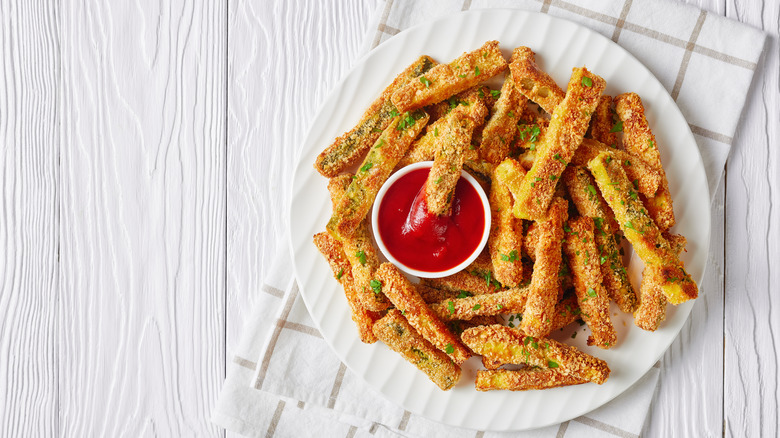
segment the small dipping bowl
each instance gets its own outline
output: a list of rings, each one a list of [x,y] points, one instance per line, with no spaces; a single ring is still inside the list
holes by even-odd
[[[380,213],[387,194],[397,182],[411,173],[420,169],[431,169],[433,161],[426,161],[412,164],[401,169],[389,177],[378,192],[374,202],[371,215],[372,227],[375,240],[382,254],[392,263],[407,274],[422,278],[438,278],[451,275],[462,270],[474,261],[479,255],[487,242],[489,236],[491,223],[491,211],[488,199],[480,184],[470,175],[462,169],[460,181],[464,181],[472,187],[478,196],[479,202],[475,203],[471,198],[472,208],[482,208],[477,214],[484,218],[484,226],[480,229],[464,230],[460,228],[460,233],[469,233],[468,240],[479,242],[472,247],[468,245],[468,249],[461,248],[453,257],[459,259],[461,253],[463,258],[457,265],[439,270],[431,270],[404,263],[389,249],[382,235],[380,224]],[[407,201],[411,204],[420,187],[405,194],[412,197]],[[396,222],[404,214],[398,214],[394,220]],[[429,249],[433,250],[438,246],[431,244]],[[461,201],[453,200],[453,206],[457,202],[462,206]],[[422,181],[423,185],[427,177],[427,171]],[[419,179],[419,172],[415,177]],[[402,199],[406,205],[406,200],[402,197]],[[478,237],[472,234],[479,233]],[[407,239],[413,238],[407,235]]]

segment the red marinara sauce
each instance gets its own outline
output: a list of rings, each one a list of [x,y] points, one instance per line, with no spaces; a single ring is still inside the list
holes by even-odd
[[[452,203],[452,212],[450,216],[437,216],[428,212],[422,190],[430,170],[428,167],[411,171],[399,178],[387,191],[379,207],[378,218],[378,232],[387,250],[401,263],[412,269],[428,272],[441,272],[455,267],[472,255],[479,245],[485,229],[485,211],[479,195],[474,187],[463,177],[458,181]]]

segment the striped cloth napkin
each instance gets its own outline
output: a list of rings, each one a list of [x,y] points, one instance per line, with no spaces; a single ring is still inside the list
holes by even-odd
[[[613,401],[586,415],[551,427],[520,433],[505,433],[470,430],[442,425],[413,414],[393,404],[351,372],[338,359],[320,335],[306,309],[293,276],[287,246],[280,245],[282,253],[274,259],[283,261],[265,272],[270,272],[228,370],[228,375],[211,419],[226,429],[248,436],[395,437],[399,436],[442,437],[491,437],[638,436],[645,421],[659,377],[658,363],[633,386]],[[570,1],[554,0],[535,1],[483,0],[445,1],[384,0],[373,16],[363,45],[364,53],[406,28],[464,10],[490,8],[515,8],[546,13],[579,23],[610,38],[628,50],[650,69],[674,98],[689,123],[703,158],[711,194],[716,191],[751,81],[764,45],[765,35],[758,30],[696,8],[667,1],[650,0]]]

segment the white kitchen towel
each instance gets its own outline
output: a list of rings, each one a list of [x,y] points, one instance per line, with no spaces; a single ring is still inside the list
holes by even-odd
[[[659,368],[654,367],[630,389],[610,403],[586,415],[555,426],[523,433],[499,433],[461,429],[432,422],[395,406],[345,368],[319,334],[304,305],[293,277],[288,253],[275,258],[283,262],[264,272],[270,272],[228,370],[228,375],[212,418],[219,425],[247,436],[357,436],[486,437],[639,436],[658,380]],[[696,8],[667,1],[648,0],[590,1],[428,0],[424,2],[409,0],[385,0],[372,18],[363,47],[366,52],[408,27],[464,10],[499,7],[539,11],[577,22],[607,36],[628,50],[649,68],[672,95],[689,123],[703,157],[711,195],[716,191],[751,81],[764,45],[765,35],[758,30]],[[285,238],[280,251],[289,251]]]

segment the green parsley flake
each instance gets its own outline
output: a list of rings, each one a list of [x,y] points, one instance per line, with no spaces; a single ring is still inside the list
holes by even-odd
[[[385,140],[382,138],[380,138],[377,142],[375,146],[375,148],[379,148],[385,144]]]
[[[622,132],[623,130],[623,123],[622,121],[618,121],[611,129],[610,131],[611,133]]]
[[[500,90],[491,90],[490,92],[492,97],[494,98],[498,98],[499,97],[501,93]]]
[[[373,163],[371,162],[367,162],[369,163],[365,163],[360,169],[361,171],[366,172],[369,170],[373,167]]]
[[[344,272],[344,270],[342,267],[336,276],[336,279],[340,280]]]
[[[420,76],[420,82],[424,84],[426,87],[426,88],[430,87],[431,83],[430,79],[429,81],[425,76]]]
[[[453,354],[454,352],[454,346],[451,344],[453,343],[448,343],[445,348],[445,352],[448,354]]]
[[[588,296],[592,297],[596,297],[597,295],[596,291],[592,288],[588,288],[587,291]]]
[[[448,300],[447,307],[448,309],[451,316],[453,314],[455,310],[454,306],[454,302],[450,300],[449,302]]]
[[[374,293],[377,294],[381,293],[382,284],[381,281],[374,279],[373,278],[370,282],[370,286]]]
[[[473,296],[474,295],[470,292],[463,290],[461,290],[457,296],[457,298],[465,298]]]
[[[554,155],[554,159],[560,162],[565,165],[567,164],[565,160],[561,157],[559,153],[557,153]]]
[[[475,304],[472,309],[474,311],[480,310],[481,306],[480,304]]]
[[[480,74],[480,70],[478,66],[475,66],[474,74],[475,76],[479,76]]]
[[[355,253],[355,257],[357,257],[360,263],[364,266],[366,262],[366,255],[364,251],[362,250],[360,250]]]
[[[592,80],[592,79],[586,76],[583,76],[581,81],[583,86],[590,87],[593,85]]]
[[[550,360],[548,360],[548,367],[551,368],[558,368],[559,366],[557,362]]]

